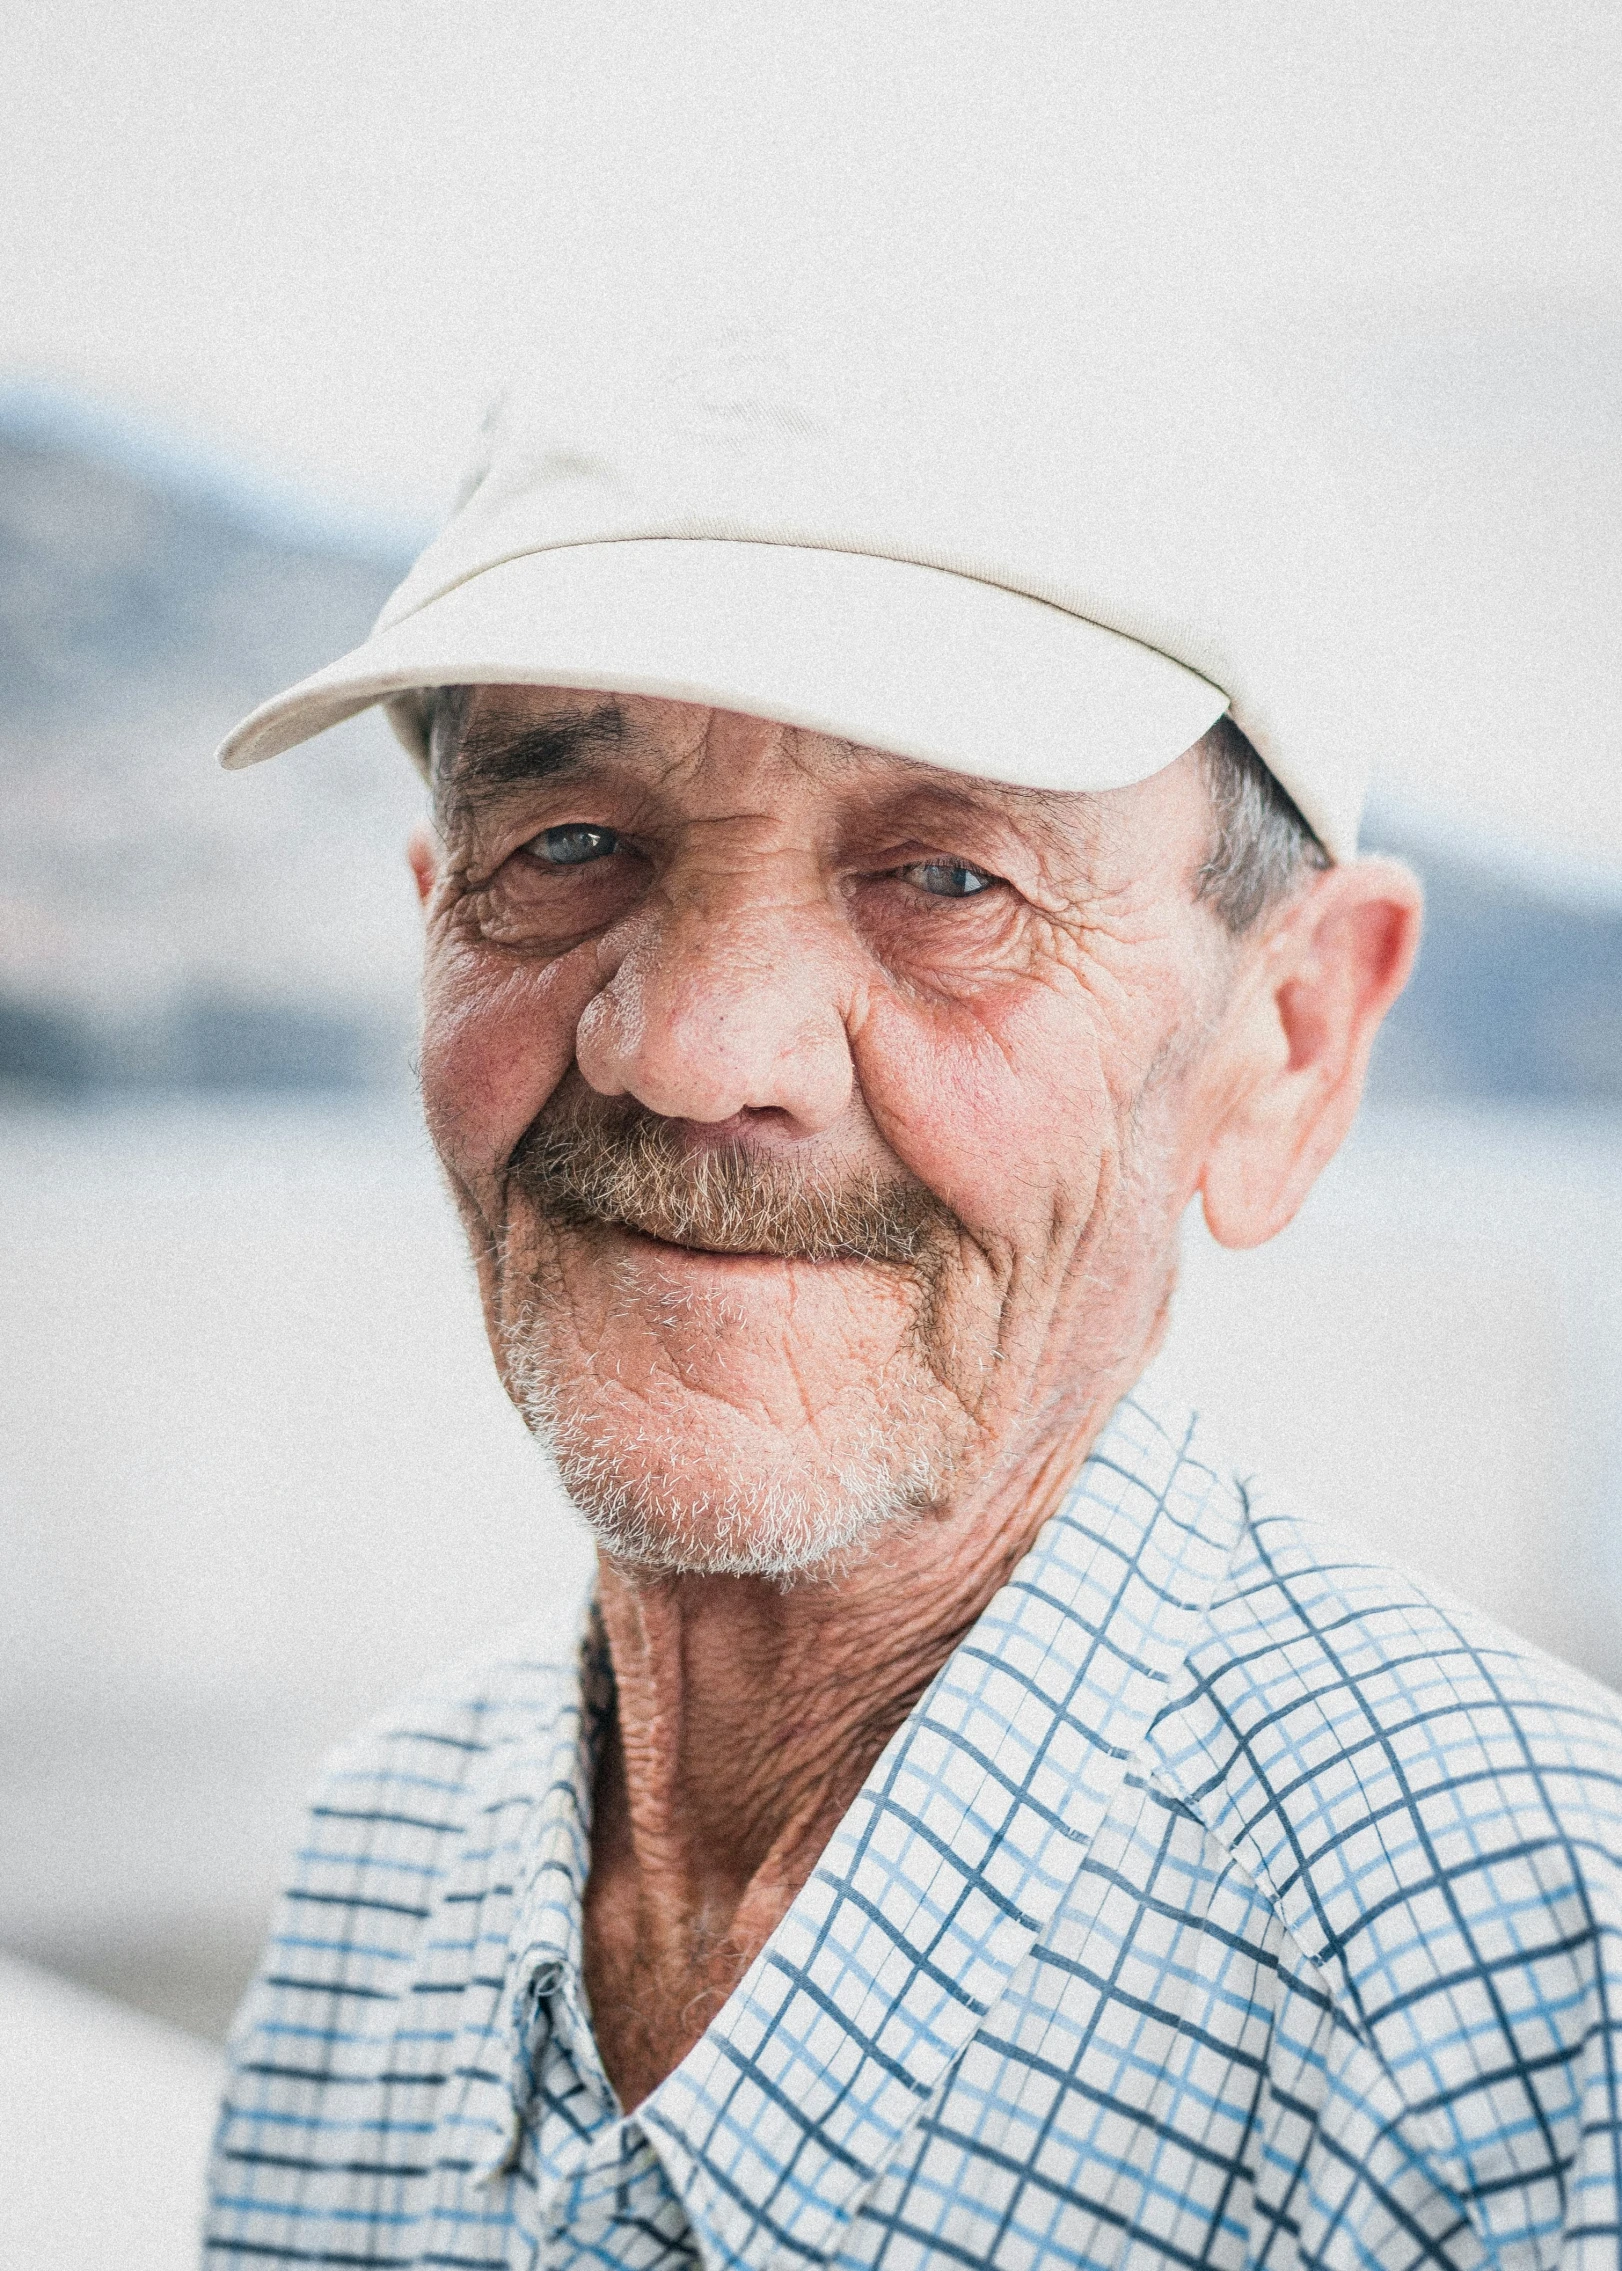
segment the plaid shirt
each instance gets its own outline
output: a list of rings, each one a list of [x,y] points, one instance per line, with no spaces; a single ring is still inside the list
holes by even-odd
[[[621,2114],[597,2056],[582,1986],[581,1933],[594,1753],[612,1698],[599,1641],[573,1670],[512,1661],[411,1706],[340,1753],[322,1784],[262,1973],[238,2024],[207,2220],[209,2263],[476,2267],[616,2265],[1108,2266],[1617,2268],[1622,1978],[1622,1717],[1606,1693],[1285,1516],[1260,1513],[1193,1426],[1127,1402],[1119,1408],[1065,1505],[888,1746],[798,1899],[701,2041],[631,2117]]]

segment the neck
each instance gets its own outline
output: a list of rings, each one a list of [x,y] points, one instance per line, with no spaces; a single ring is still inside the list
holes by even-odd
[[[586,1917],[587,1979],[600,2050],[624,2105],[634,2105],[691,2047],[801,1888],[890,1737],[1061,1502],[1106,1414],[1098,1409],[1035,1444],[971,1496],[900,1531],[845,1577],[786,1589],[764,1579],[642,1575],[602,1560],[600,1603],[616,1684],[616,1720],[599,1772]]]

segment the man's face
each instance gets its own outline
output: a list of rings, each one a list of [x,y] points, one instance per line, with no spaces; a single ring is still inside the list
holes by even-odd
[[[1164,1313],[1179,1213],[1193,1186],[1202,1049],[1233,957],[1191,886],[1212,825],[1202,771],[1190,757],[1133,789],[1088,796],[1015,790],[741,716],[672,702],[533,688],[480,688],[471,696],[439,789],[442,844],[430,893],[422,1075],[430,1126],[474,1242],[490,1334],[509,1389],[556,1455],[567,1487],[614,1552],[648,1566],[791,1574],[848,1560],[890,1522],[953,1502],[1129,1385]]]

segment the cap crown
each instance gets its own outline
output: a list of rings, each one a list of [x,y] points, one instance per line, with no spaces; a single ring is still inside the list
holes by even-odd
[[[1042,268],[1023,293],[996,292],[948,329],[937,301],[807,314],[756,327],[702,308],[675,338],[621,303],[570,313],[492,411],[459,509],[388,604],[381,621],[391,625],[480,571],[538,550],[638,538],[732,539],[870,554],[932,566],[1022,593],[1156,648],[1224,689],[1237,719],[1322,833],[1341,851],[1353,841],[1364,787],[1352,688],[1336,687],[1320,629],[1334,598],[1337,498],[1265,374],[1234,353],[1209,309],[1136,303],[1092,286],[1079,265]],[[1009,687],[1010,703],[1041,702],[1040,686]]]

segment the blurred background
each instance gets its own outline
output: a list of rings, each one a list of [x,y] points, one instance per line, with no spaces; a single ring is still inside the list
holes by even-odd
[[[219,774],[210,750],[243,709],[358,639],[444,503],[519,318],[614,225],[637,239],[635,288],[666,291],[693,185],[716,174],[788,236],[833,226],[806,189],[831,161],[790,131],[819,72],[905,232],[908,130],[967,155],[966,209],[995,208],[1004,185],[973,179],[974,119],[1053,12],[1019,5],[965,31],[947,105],[918,120],[873,40],[871,8],[560,11],[368,1],[344,10],[154,0],[137,12],[66,1],[12,17],[0,125],[0,196],[8,234],[0,352],[0,1946],[216,2043],[249,1972],[300,1796],[324,1747],[414,1677],[517,1621],[570,1633],[588,1556],[493,1380],[455,1230],[417,1123],[412,1074],[416,913],[400,849],[420,801],[408,763],[373,717],[244,776]],[[1432,909],[1421,968],[1381,1047],[1364,1121],[1293,1229],[1257,1255],[1222,1256],[1190,1225],[1182,1306],[1159,1372],[1218,1410],[1242,1464],[1606,1681],[1622,1682],[1622,296],[1616,11],[1408,3],[1370,12],[1171,7],[1152,53],[1124,11],[1095,10],[1103,69],[1132,92],[1065,160],[1085,183],[1125,179],[1141,226],[1149,121],[1180,257],[1209,268],[1375,501],[1384,606],[1412,644],[1369,694],[1380,767],[1365,839],[1420,868]],[[663,135],[662,195],[638,207],[616,155]],[[869,258],[847,213],[832,258]]]

